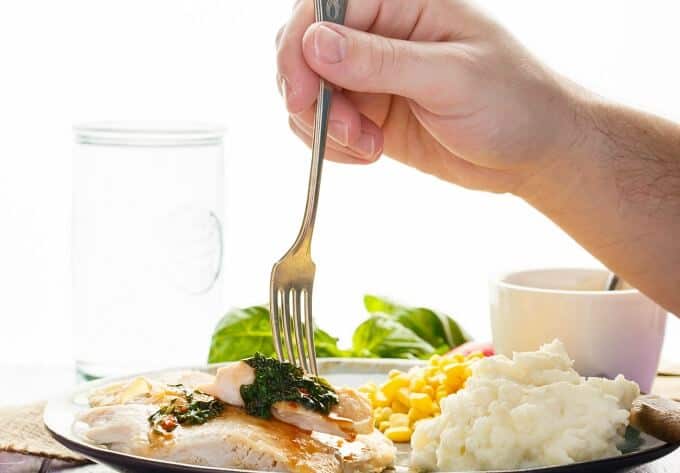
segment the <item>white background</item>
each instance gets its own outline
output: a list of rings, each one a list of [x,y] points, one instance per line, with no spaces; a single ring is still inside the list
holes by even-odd
[[[304,201],[309,152],[288,131],[284,109],[275,88],[274,34],[290,13],[291,0],[234,1],[230,0],[26,0],[0,2],[0,364],[67,363],[71,358],[70,246],[72,123],[103,119],[173,119],[213,121],[227,125],[230,131],[227,172],[228,218],[227,305],[247,305],[265,302],[270,266],[287,249],[297,230]],[[454,314],[475,337],[488,339],[487,280],[493,273],[507,269],[542,266],[597,266],[597,262],[552,224],[517,198],[464,191],[385,159],[372,167],[353,168],[330,164],[326,166],[314,253],[318,266],[315,313],[321,326],[347,339],[362,316],[361,297],[365,291],[388,295],[409,303],[436,307]],[[680,121],[680,63],[678,59],[680,3],[667,1],[575,0],[493,0],[483,4],[554,68],[607,96]],[[680,323],[672,317],[665,356],[680,359],[677,343]],[[204,350],[209,340],[196,340],[197,347]]]

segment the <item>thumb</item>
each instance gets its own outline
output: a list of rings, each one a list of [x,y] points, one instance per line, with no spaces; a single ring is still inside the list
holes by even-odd
[[[308,28],[303,39],[303,54],[309,66],[319,75],[334,84],[353,91],[371,93],[388,93],[404,96],[414,100],[431,99],[443,92],[452,75],[454,65],[444,54],[447,50],[447,43],[422,43],[393,39],[352,29],[331,23],[315,23]]]

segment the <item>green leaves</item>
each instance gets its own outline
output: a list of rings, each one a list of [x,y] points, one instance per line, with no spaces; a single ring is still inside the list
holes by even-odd
[[[214,363],[239,360],[251,357],[257,352],[267,356],[274,356],[274,349],[269,314],[269,310],[264,306],[255,306],[244,309],[235,309],[227,313],[218,324],[213,334],[209,354],[208,363]],[[337,347],[337,339],[319,329],[315,329],[315,344],[318,357],[343,357],[347,354]]]
[[[363,302],[370,316],[356,328],[352,340],[352,348],[345,350],[338,347],[338,340],[323,330],[315,329],[315,344],[318,357],[358,357],[381,358],[427,358],[433,354],[446,352],[464,343],[469,339],[454,320],[448,316],[426,308],[412,308],[400,305],[386,299],[366,294]],[[232,310],[223,317],[216,328],[212,338],[209,356],[210,363],[240,360],[250,357],[259,352],[267,356],[274,356],[274,350],[268,309],[264,306],[255,306],[249,308]]]
[[[352,352],[355,357],[378,358],[405,358],[409,359],[426,358],[435,353],[434,348],[408,328],[395,320],[383,315],[373,315],[368,319],[358,326],[354,333],[352,341]]]
[[[372,314],[381,313],[393,319],[411,330],[418,336],[433,347],[438,352],[446,352],[466,342],[468,338],[456,322],[448,316],[426,308],[412,308],[399,305],[391,301],[371,295],[365,295],[364,304],[368,312]]]
[[[258,352],[271,357],[274,353],[268,308],[261,306],[255,306],[244,309],[235,309],[226,314],[218,324],[213,334],[208,361],[211,363],[240,360],[251,356]]]

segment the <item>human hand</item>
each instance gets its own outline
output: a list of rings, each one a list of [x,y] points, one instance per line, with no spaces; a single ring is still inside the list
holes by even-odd
[[[291,19],[277,35],[278,82],[289,112],[291,129],[310,146],[320,76],[336,86],[330,118],[327,158],[335,161],[360,164],[373,162],[383,153],[408,165],[465,187],[490,191],[520,193],[523,184],[573,144],[578,133],[574,117],[579,111],[578,93],[574,86],[545,68],[497,24],[463,0],[367,0],[349,2],[345,26],[314,22],[313,0],[297,0]]]

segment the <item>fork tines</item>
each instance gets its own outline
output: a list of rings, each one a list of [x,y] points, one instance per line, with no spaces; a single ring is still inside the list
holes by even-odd
[[[316,356],[314,342],[314,329],[311,308],[312,290],[306,287],[300,288],[295,287],[279,288],[273,285],[270,297],[271,305],[270,309],[272,330],[275,350],[278,358],[299,366],[306,371],[317,375]]]

